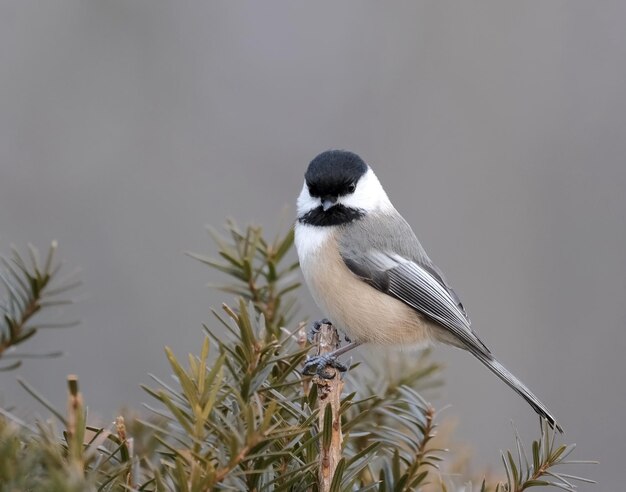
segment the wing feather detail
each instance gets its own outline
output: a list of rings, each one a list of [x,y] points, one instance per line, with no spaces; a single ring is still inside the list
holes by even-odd
[[[370,251],[363,259],[365,264],[356,270],[354,258],[345,262],[349,268],[378,289],[402,301],[442,326],[465,346],[490,353],[488,349],[471,330],[471,323],[453,291],[428,269],[423,267],[412,261],[395,254],[376,252]]]
[[[353,257],[344,257],[345,263],[351,271],[375,288],[402,301],[435,322],[444,330],[458,341],[460,346],[466,349],[478,358],[481,362],[528,402],[536,412],[548,421],[551,426],[562,432],[562,429],[546,406],[518,379],[496,360],[489,350],[471,329],[468,317],[454,292],[440,275],[427,264],[421,265],[398,254],[385,253],[375,250],[370,250],[357,258]]]

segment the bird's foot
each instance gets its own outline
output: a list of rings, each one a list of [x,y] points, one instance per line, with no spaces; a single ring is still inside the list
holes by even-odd
[[[331,353],[315,356],[308,358],[303,367],[302,371],[304,375],[316,375],[324,379],[333,379],[335,376],[335,372],[329,372],[327,368],[333,368],[340,372],[346,372],[349,368],[338,361],[336,356]]]
[[[309,331],[307,335],[307,339],[309,343],[314,344],[316,335],[318,334],[322,325],[332,325],[331,321],[325,318],[324,319],[313,322]]]

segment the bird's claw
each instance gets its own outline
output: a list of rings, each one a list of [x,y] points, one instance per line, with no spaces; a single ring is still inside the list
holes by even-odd
[[[314,344],[316,335],[318,334],[322,325],[333,325],[328,319],[325,318],[321,320],[314,321],[307,335],[307,339],[309,343]]]
[[[338,361],[336,356],[331,353],[327,353],[308,358],[303,367],[302,372],[304,375],[311,376],[316,375],[321,378],[326,379],[334,379],[336,371],[329,371],[328,368],[332,368],[340,372],[346,372],[349,368]],[[322,325],[332,325],[332,322],[325,318],[324,319],[313,322],[307,336],[308,341],[312,344],[316,343],[316,338],[320,331]]]
[[[309,358],[305,363],[302,370],[303,374],[309,376],[316,375],[324,379],[333,379],[336,373],[327,371],[327,368],[333,368],[340,372],[345,372],[349,369],[344,364],[340,363],[334,355],[330,354],[325,354],[312,357]]]

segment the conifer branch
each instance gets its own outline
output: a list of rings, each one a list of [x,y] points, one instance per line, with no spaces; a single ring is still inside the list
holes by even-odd
[[[7,350],[24,342],[34,335],[39,329],[48,328],[59,328],[73,326],[77,322],[63,323],[32,324],[33,318],[45,307],[67,304],[72,301],[57,297],[80,284],[70,278],[58,282],[57,278],[62,263],[54,263],[54,255],[58,245],[54,240],[42,265],[37,250],[29,244],[29,261],[25,260],[14,248],[10,259],[0,257],[0,282],[4,285],[6,292],[6,298],[0,304],[0,358],[9,356],[19,359],[15,362],[0,368],[0,371],[13,369],[19,366],[22,358],[51,357],[58,357],[62,352],[55,351],[42,354],[8,354]]]

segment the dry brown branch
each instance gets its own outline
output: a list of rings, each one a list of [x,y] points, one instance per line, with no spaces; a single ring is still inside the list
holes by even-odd
[[[341,396],[344,384],[338,370],[328,366],[325,371],[330,379],[315,376],[313,380],[317,387],[319,413],[320,445],[319,467],[318,471],[319,481],[319,491],[324,492],[330,491],[334,474],[338,464],[341,459],[343,438],[341,428],[341,418],[340,414]],[[338,347],[339,337],[336,328],[329,324],[322,324],[317,335],[318,356],[334,351]],[[330,439],[324,439],[324,430],[326,410],[329,405],[332,416],[332,427]]]

